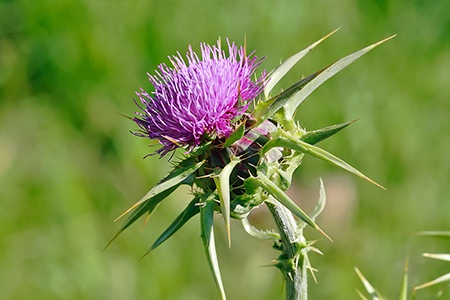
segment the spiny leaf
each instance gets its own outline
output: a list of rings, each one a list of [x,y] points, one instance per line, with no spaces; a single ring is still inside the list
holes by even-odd
[[[295,139],[292,137],[287,138],[283,137],[279,137],[281,138],[274,139],[269,142],[263,147],[262,152],[265,153],[270,149],[274,147],[282,147],[287,148],[307,154],[328,162],[343,169],[352,173],[362,178],[383,189],[385,188],[368,177],[344,161],[328,152],[318,147],[309,144],[299,139]]]
[[[266,101],[260,101],[256,106],[252,115],[256,118],[256,122],[254,126],[257,126],[269,118],[285,105],[291,98],[294,94],[300,90],[320,74],[325,69],[314,73],[314,74],[308,76],[293,84],[286,90],[271,98]]]
[[[258,175],[255,182],[262,188],[271,195],[295,215],[305,222],[307,224],[317,230],[330,240],[331,240],[315,222],[302,210],[296,205],[294,201],[268,178],[261,172],[258,171],[257,174]]]
[[[163,200],[168,196],[182,184],[187,181],[190,176],[205,162],[203,161],[197,163],[189,166],[190,158],[180,163],[181,168],[178,168],[174,170],[157,185],[150,190],[144,197],[117,218],[116,221],[132,210],[135,209],[122,226],[121,228],[109,242],[105,247],[105,249],[127,228],[143,215],[146,213],[151,214],[162,200]],[[189,164],[186,166],[182,165]]]
[[[124,223],[120,229],[108,243],[104,249],[105,249],[127,228],[143,215],[146,213],[151,214],[155,210],[159,203],[172,193],[173,191],[177,189],[179,185],[170,188],[156,195],[149,199],[145,202],[140,204],[132,213]]]
[[[301,137],[301,141],[302,140],[307,143],[313,145],[335,134],[349,125],[355,122],[357,120],[352,120],[354,121],[347,122],[340,124],[334,125],[320,129],[308,132]]]
[[[316,89],[321,85],[327,80],[345,68],[356,60],[376,47],[381,44],[396,36],[394,35],[379,42],[373,44],[365,48],[347,56],[339,60],[328,67],[316,77],[307,85],[302,89],[295,94],[285,106],[286,118],[291,121],[295,112],[297,108],[303,101],[306,98]]]
[[[273,70],[267,83],[264,89],[264,94],[266,99],[268,98],[269,94],[273,88],[285,75],[292,67],[308,53],[315,47],[334,33],[340,29],[338,28],[324,37],[309,46],[303,50],[294,55],[289,58],[283,63],[275,69]]]
[[[266,231],[260,230],[251,225],[247,218],[243,218],[241,221],[246,232],[250,235],[256,238],[264,240],[268,240],[272,239],[273,240],[278,241],[280,240],[280,236],[278,233],[270,231]]]
[[[203,207],[200,208],[201,220],[201,234],[207,258],[209,266],[213,275],[216,284],[223,300],[227,299],[226,298],[225,293],[220,273],[215,245],[213,224],[214,218],[214,209],[215,205],[214,198],[210,196],[205,202]]]
[[[197,197],[189,203],[189,204],[182,212],[172,223],[158,238],[153,244],[149,251],[153,250],[164,242],[180,229],[185,223],[200,212],[199,203],[199,198]]]
[[[199,163],[175,169],[165,178],[157,185],[154,187],[143,197],[136,203],[123,213],[115,220],[119,219],[132,210],[141,204],[151,199],[165,191],[173,187],[178,186],[192,174],[203,165],[204,161],[197,162]]]
[[[230,221],[230,176],[234,168],[240,161],[237,157],[232,157],[230,162],[224,167],[218,176],[213,177],[216,187],[218,191],[221,204],[221,210],[222,214],[225,224],[226,228],[229,247],[231,247]]]

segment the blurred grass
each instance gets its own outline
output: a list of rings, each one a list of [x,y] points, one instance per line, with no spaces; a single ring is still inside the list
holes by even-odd
[[[115,241],[106,252],[101,250],[119,227],[111,221],[152,187],[170,167],[166,159],[141,158],[150,151],[145,140],[134,137],[128,132],[136,126],[116,113],[131,115],[134,111],[134,90],[148,85],[145,73],[151,72],[170,55],[203,41],[213,43],[219,35],[241,43],[247,36],[247,49],[257,49],[257,55],[267,56],[263,68],[271,69],[283,60],[339,26],[340,31],[306,57],[284,81],[284,86],[360,48],[395,33],[397,37],[366,56],[318,90],[301,106],[298,116],[304,126],[311,129],[360,118],[358,122],[321,146],[346,160],[388,188],[386,192],[313,159],[306,160],[294,186],[299,204],[308,207],[318,194],[318,178],[323,175],[330,205],[318,221],[336,242],[320,241],[317,245],[326,255],[312,257],[313,265],[319,269],[318,285],[310,283],[310,299],[356,299],[355,289],[361,284],[352,269],[356,265],[378,289],[394,298],[399,289],[405,256],[410,255],[411,285],[422,283],[446,272],[444,264],[432,264],[418,256],[421,252],[448,252],[448,242],[409,236],[417,230],[449,230],[450,110],[450,1],[444,1],[199,1],[0,1],[0,299],[216,299],[218,295],[206,264],[201,244],[197,219],[144,260],[138,260],[158,235],[183,208],[189,199],[184,191],[179,191],[159,209],[144,229],[134,226]],[[279,299],[283,289],[281,277],[274,268],[261,268],[277,255],[268,243],[247,237],[236,221],[233,225],[233,249],[227,249],[224,237],[218,236],[219,257],[226,289],[230,299]],[[268,228],[267,216],[262,212],[254,216],[255,223]],[[417,299],[431,299],[435,289],[419,292]]]

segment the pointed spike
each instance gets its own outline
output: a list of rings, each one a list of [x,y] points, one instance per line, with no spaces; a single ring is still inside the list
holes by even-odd
[[[326,151],[316,146],[307,143],[301,140],[286,134],[285,133],[285,137],[283,137],[272,140],[265,145],[262,150],[263,154],[267,152],[271,148],[279,146],[301,152],[315,157],[328,162],[345,170],[352,173],[385,190],[387,190],[383,186],[374,181],[350,165],[341,159]]]
[[[106,245],[103,249],[102,252],[106,250],[112,243],[120,234],[122,232],[121,230],[117,232],[113,237]]]
[[[295,64],[303,58],[307,54],[318,45],[340,29],[340,27],[324,37],[315,42],[306,48],[290,57],[283,63],[275,69],[273,71],[270,75],[269,79],[265,87],[264,92],[265,98],[267,99],[271,91],[275,86]]]
[[[314,228],[317,230],[329,240],[329,241],[334,242],[322,229],[317,226],[317,228]]]
[[[362,56],[381,44],[395,37],[394,35],[383,40],[368,46],[345,57],[339,60],[328,67],[321,74],[316,77],[302,89],[298,91],[295,95],[291,97],[290,101],[284,106],[286,115],[285,116],[287,120],[292,120],[294,116],[296,110],[299,105],[316,89],[329,79],[344,69]]]

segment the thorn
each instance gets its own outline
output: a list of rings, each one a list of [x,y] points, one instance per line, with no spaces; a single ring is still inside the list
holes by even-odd
[[[106,245],[103,249],[102,252],[104,252],[111,244],[118,236],[121,232],[122,231],[120,231],[116,233],[113,237]]]
[[[371,183],[384,190],[387,191],[387,189],[373,180],[369,178],[366,176],[363,177],[363,178]]]
[[[230,228],[230,224],[228,224],[230,223],[226,224],[227,234],[228,243],[228,247],[231,248],[231,235]]]
[[[314,228],[317,230],[329,240],[332,242],[334,242],[322,229],[317,226],[317,228]]]

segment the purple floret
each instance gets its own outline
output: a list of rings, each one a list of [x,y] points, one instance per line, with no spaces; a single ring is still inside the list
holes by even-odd
[[[201,42],[201,59],[189,45],[186,63],[180,54],[169,58],[172,68],[162,63],[155,75],[148,74],[149,79],[155,90],[150,94],[142,89],[137,93],[143,105],[141,113],[137,113],[138,117],[133,118],[141,130],[136,135],[158,140],[164,146],[156,151],[162,156],[179,147],[186,147],[190,149],[201,144],[201,142],[215,137],[220,138],[228,137],[234,129],[233,119],[246,111],[252,99],[256,98],[261,92],[264,84],[265,72],[253,82],[251,78],[262,60],[252,54],[246,56],[244,47],[237,47],[234,43],[230,44],[227,39],[229,51],[227,58],[225,51],[221,49],[220,40],[214,47]]]

